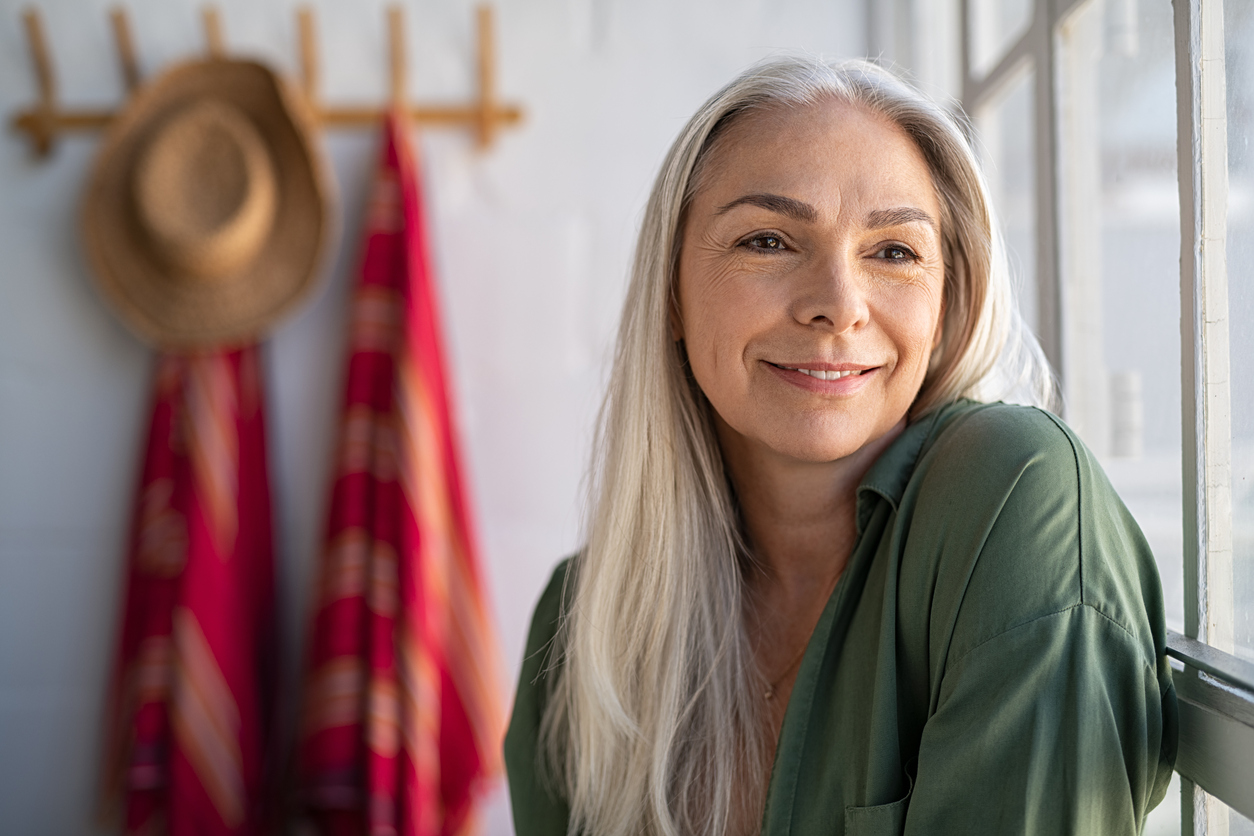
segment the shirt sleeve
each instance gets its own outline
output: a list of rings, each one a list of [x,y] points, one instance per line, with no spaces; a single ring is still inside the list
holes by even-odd
[[[1003,408],[989,411],[962,431],[948,453],[962,464],[938,469],[937,476],[960,471],[984,487],[981,500],[960,514],[951,506],[949,519],[958,520],[936,547],[962,551],[944,558],[955,571],[934,600],[933,667],[931,709],[923,726],[905,828],[907,834],[989,833],[994,834],[1138,834],[1149,811],[1163,798],[1171,776],[1176,745],[1176,702],[1165,652],[1162,594],[1153,557],[1136,525],[1089,451],[1062,423],[1040,411]]]
[[[570,811],[541,765],[540,728],[553,672],[552,645],[557,631],[569,559],[558,566],[535,608],[527,642],[510,723],[504,742],[504,754],[515,832],[519,836],[566,836]]]
[[[1027,622],[974,648],[949,668],[938,709],[925,725],[920,746],[916,780],[907,816],[906,834],[984,833],[1045,834],[1097,833],[1110,835],[1138,833],[1149,810],[1163,795],[1172,769],[1160,759],[1163,701],[1157,670],[1144,663],[1134,638],[1090,605],[1079,605]]]

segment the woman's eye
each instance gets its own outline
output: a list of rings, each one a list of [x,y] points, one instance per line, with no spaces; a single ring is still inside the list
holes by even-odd
[[[893,244],[884,247],[876,253],[876,256],[885,260],[896,261],[910,261],[917,260],[916,254],[908,248],[902,245]]]
[[[759,234],[743,240],[742,245],[757,250],[783,250],[787,249],[786,245],[781,237],[777,235],[767,234]]]

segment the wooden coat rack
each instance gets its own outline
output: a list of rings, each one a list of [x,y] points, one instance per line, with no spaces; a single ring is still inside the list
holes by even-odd
[[[520,107],[499,102],[495,85],[496,63],[493,16],[489,5],[477,8],[477,97],[467,105],[409,105],[406,89],[406,59],[402,8],[394,5],[386,9],[389,44],[391,102],[418,123],[436,126],[471,128],[481,149],[489,148],[501,128],[518,123],[523,116]],[[59,134],[71,131],[99,130],[108,124],[114,115],[113,111],[62,108],[58,103],[52,61],[38,10],[28,7],[23,16],[38,87],[38,104],[16,115],[11,122],[16,129],[27,134],[38,157],[49,155]],[[310,105],[322,125],[332,127],[373,125],[381,121],[385,108],[368,106],[326,107],[318,99],[318,58],[313,10],[304,5],[297,10],[302,86]],[[109,15],[127,93],[135,93],[141,82],[132,34],[125,10],[116,6]],[[220,17],[215,7],[205,7],[202,14],[208,55],[221,58],[226,52]]]

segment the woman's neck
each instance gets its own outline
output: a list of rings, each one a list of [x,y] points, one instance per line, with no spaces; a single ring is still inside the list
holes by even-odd
[[[780,604],[803,601],[823,589],[830,590],[843,569],[856,539],[856,488],[869,468],[905,427],[905,421],[848,457],[830,462],[806,462],[781,456],[763,445],[749,442],[716,419],[720,441],[729,475],[736,492],[745,529],[758,569],[751,584]]]

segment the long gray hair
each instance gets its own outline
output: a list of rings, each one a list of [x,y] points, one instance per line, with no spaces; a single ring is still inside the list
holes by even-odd
[[[943,335],[910,413],[912,418],[959,398],[1010,399],[1047,406],[1052,400],[1052,378],[1036,341],[1025,327],[1014,304],[1007,262],[982,175],[961,127],[949,113],[882,68],[858,60],[828,65],[815,59],[789,57],[758,63],[711,98],[687,124],[670,150],[652,191],[643,220],[596,447],[586,546],[568,574],[573,604],[563,617],[550,659],[553,682],[542,726],[545,761],[571,808],[570,831],[607,836],[724,834],[733,818],[760,812],[768,769],[761,676],[743,628],[743,583],[747,554],[706,400],[689,375],[669,324],[684,216],[712,148],[732,122],[757,109],[801,108],[828,99],[847,101],[886,117],[911,136],[929,166],[942,208],[941,229],[945,268]]]

